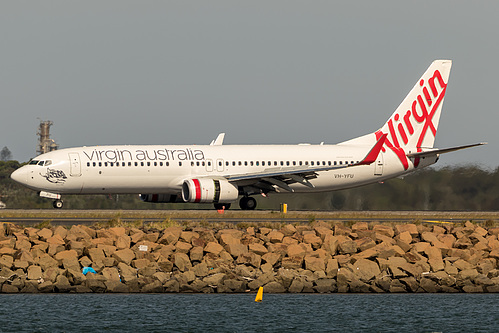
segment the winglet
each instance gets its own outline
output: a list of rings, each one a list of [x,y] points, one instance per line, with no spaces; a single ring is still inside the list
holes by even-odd
[[[214,146],[220,145],[224,144],[223,143],[224,138],[225,134],[226,133],[220,133],[215,140],[214,140],[209,144],[212,145],[216,145]]]
[[[354,165],[367,165],[371,164],[376,161],[377,158],[381,150],[387,136],[387,134],[383,134],[378,140],[376,143],[363,160],[356,164]]]

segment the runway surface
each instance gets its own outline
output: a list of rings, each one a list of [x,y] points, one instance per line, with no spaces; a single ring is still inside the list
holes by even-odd
[[[184,222],[194,222],[215,223],[219,222],[232,223],[297,223],[302,224],[317,221],[342,222],[355,222],[359,221],[387,223],[435,223],[439,224],[452,223],[461,223],[467,221],[472,221],[478,223],[484,223],[488,221],[499,222],[499,212],[440,212],[418,211],[370,211],[366,212],[350,211],[338,211],[334,212],[318,211],[293,211],[283,214],[277,211],[241,211],[237,210],[221,212],[213,210],[129,210],[125,211],[107,210],[0,210],[0,223],[12,223],[20,225],[37,225],[48,221],[52,225],[63,225],[68,226],[76,224],[91,225],[95,223],[101,223],[126,222],[144,224],[169,221]]]

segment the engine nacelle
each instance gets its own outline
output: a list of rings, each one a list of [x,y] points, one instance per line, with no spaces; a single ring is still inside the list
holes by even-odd
[[[174,194],[140,194],[140,199],[145,202],[158,203],[168,203],[183,202],[179,196]]]
[[[193,179],[185,180],[182,186],[182,197],[185,202],[204,203],[228,203],[237,201],[239,193],[238,188],[225,179],[218,179],[202,178],[200,179]]]

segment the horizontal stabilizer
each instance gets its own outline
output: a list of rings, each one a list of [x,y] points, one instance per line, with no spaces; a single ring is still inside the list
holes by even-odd
[[[407,157],[422,157],[433,156],[439,154],[447,153],[456,151],[473,147],[484,145],[488,144],[484,142],[481,143],[479,143],[467,145],[448,148],[440,149],[434,149],[426,151],[407,154]]]

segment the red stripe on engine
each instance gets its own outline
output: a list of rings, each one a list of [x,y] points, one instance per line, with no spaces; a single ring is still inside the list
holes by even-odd
[[[196,192],[195,201],[193,202],[198,203],[199,203],[201,199],[201,190],[200,183],[198,179],[193,179],[193,184],[194,182]]]

